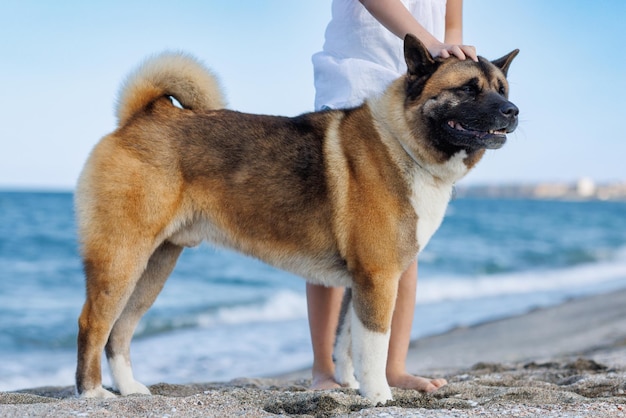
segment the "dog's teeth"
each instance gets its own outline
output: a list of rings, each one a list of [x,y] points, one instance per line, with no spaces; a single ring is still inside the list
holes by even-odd
[[[455,130],[464,131],[466,130],[461,124],[455,121],[451,120],[449,122],[448,120],[448,125]]]

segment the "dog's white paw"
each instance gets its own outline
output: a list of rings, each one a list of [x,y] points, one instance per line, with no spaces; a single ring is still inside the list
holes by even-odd
[[[115,394],[105,389],[101,386],[94,389],[84,391],[83,393],[79,395],[82,398],[107,399],[105,398],[115,398],[116,396]]]
[[[354,389],[359,389],[359,383],[356,379],[354,375],[354,369],[351,367],[343,368],[345,367],[340,367],[340,362],[337,366],[335,374],[335,379],[340,385],[344,387],[348,387]]]
[[[151,393],[147,387],[134,379],[133,372],[129,362],[131,361],[122,356],[116,356],[108,359],[114,382],[115,382],[114,386],[124,396],[135,394],[139,394],[150,395]]]
[[[361,395],[365,397],[369,400],[375,405],[379,403],[384,404],[389,401],[393,399],[390,387],[386,385],[380,385],[380,387],[370,388],[366,388],[368,389],[362,387],[359,391]]]
[[[150,391],[145,385],[135,380],[127,381],[122,384],[118,384],[118,389],[123,396],[134,394],[138,394],[151,395]]]

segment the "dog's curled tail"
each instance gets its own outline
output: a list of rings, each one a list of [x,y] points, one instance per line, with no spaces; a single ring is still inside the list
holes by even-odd
[[[116,114],[119,126],[123,125],[135,114],[157,99],[164,96],[173,96],[184,108],[198,111],[217,109],[225,107],[225,101],[216,77],[199,61],[190,55],[180,52],[165,52],[148,58],[134,71],[127,78],[121,88],[116,108]]]

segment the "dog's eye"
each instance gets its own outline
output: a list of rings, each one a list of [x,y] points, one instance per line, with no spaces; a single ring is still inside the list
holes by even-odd
[[[458,90],[462,93],[468,95],[476,95],[478,91],[477,86],[469,84],[470,85],[465,85],[459,88]]]
[[[503,96],[506,96],[506,89],[504,85],[505,84],[499,83],[498,89],[498,93]]]
[[[478,81],[477,79],[473,79],[468,83],[467,83],[459,88],[458,90],[462,93],[468,95],[477,95],[479,92]]]

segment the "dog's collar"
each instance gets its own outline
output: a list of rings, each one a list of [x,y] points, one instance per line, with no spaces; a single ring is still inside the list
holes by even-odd
[[[405,152],[413,161],[417,166],[426,171],[427,171],[413,153],[408,147],[401,139],[396,137],[396,140],[400,145]]]
[[[408,147],[400,138],[395,138],[405,152],[415,164],[420,169],[427,173],[434,178],[439,178],[439,176],[435,175],[432,171],[425,167],[422,162],[419,161],[415,155]]]

